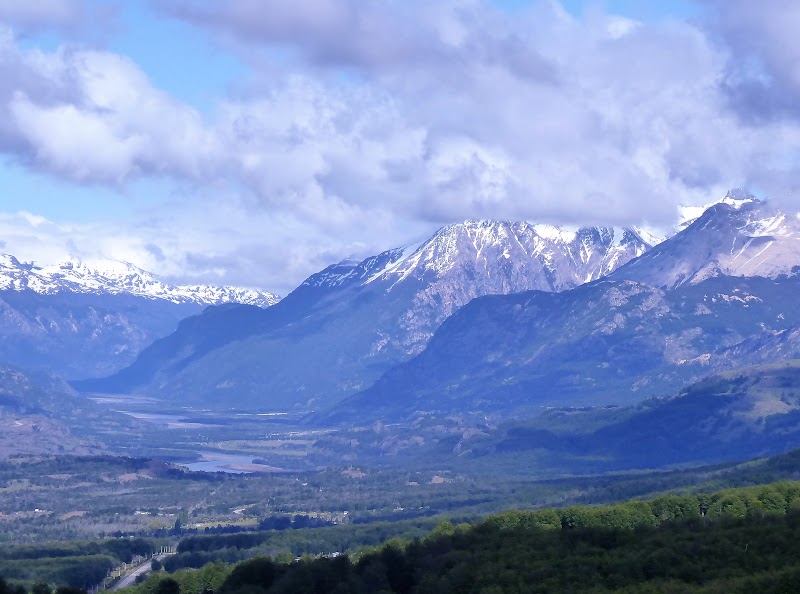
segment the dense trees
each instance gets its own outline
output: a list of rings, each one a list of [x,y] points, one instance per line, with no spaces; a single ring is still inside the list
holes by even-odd
[[[90,542],[59,543],[43,545],[29,545],[0,548],[0,575],[17,580],[29,582],[37,580],[68,587],[88,588],[101,582],[107,575],[109,571],[124,562],[129,563],[136,556],[149,556],[161,545],[156,540],[121,538]]]
[[[290,560],[305,554],[352,550],[365,546],[378,545],[394,537],[401,536],[409,539],[424,536],[435,527],[437,520],[429,518],[396,522],[382,522],[282,531],[271,530],[247,533],[194,536],[185,538],[178,544],[178,554],[165,559],[164,566],[169,572],[184,568],[199,568],[210,562],[220,561],[231,563],[243,560],[259,554],[273,556],[281,552],[288,553]]]
[[[187,538],[180,544],[181,553],[165,562],[166,569],[175,569],[172,561],[191,560],[205,564],[198,570],[154,574],[137,586],[133,594],[211,594],[307,592],[487,592],[555,592],[559,591],[626,592],[784,592],[800,591],[800,483],[787,481],[763,486],[724,490],[712,493],[666,495],[611,505],[506,512],[488,517],[473,525],[442,522],[433,528],[413,525],[354,525],[334,527]],[[40,562],[51,572],[68,559],[69,548],[42,547],[40,560],[32,549],[20,560],[21,550],[0,552],[0,563]],[[131,538],[97,543],[74,543],[75,550],[92,553],[113,551],[120,557],[147,544]],[[354,552],[303,557],[295,562],[295,552],[259,557],[267,548],[274,553],[282,546],[295,547],[311,546],[312,540],[317,550],[344,551],[366,542],[383,544]],[[21,594],[6,583],[0,583],[0,594]],[[78,578],[70,578],[73,585],[82,585]],[[402,533],[406,538],[391,538]]]
[[[229,568],[217,562],[197,571],[179,571],[171,577],[179,584],[181,594],[256,592],[264,593],[313,592],[395,592],[400,593],[477,592],[558,592],[562,591],[625,592],[784,592],[800,592],[800,510],[797,506],[800,483],[785,482],[759,487],[726,490],[709,494],[661,496],[651,500],[596,507],[574,506],[559,510],[511,511],[490,517],[472,526],[443,522],[425,537],[407,541],[393,540],[376,549],[356,554],[307,557],[295,562],[256,557]],[[153,576],[139,587],[137,594],[160,594],[164,576]]]

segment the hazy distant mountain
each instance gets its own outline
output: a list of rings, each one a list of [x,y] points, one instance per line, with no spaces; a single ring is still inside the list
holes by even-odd
[[[239,303],[267,307],[276,303],[280,298],[270,292],[226,286],[196,285],[171,285],[161,280],[154,275],[129,263],[111,260],[97,260],[90,262],[83,262],[73,258],[53,266],[38,266],[33,263],[25,263],[8,254],[0,254],[0,291],[13,290],[20,291],[29,290],[39,294],[49,295],[63,293],[100,294],[124,294],[163,300],[175,303],[194,303],[202,305],[214,305],[226,303]]]
[[[136,433],[140,431],[140,423],[126,415],[110,411],[77,394],[63,381],[43,373],[27,372],[0,364],[0,459],[19,454],[31,455],[52,454],[95,454],[105,451],[105,447],[97,437]]]
[[[240,301],[267,306],[278,299],[270,293],[230,287],[196,286],[172,286],[129,264],[109,261],[88,265],[73,260],[49,268],[21,262],[12,256],[0,254],[0,363],[8,363],[27,368],[48,370],[70,378],[111,373],[131,363],[144,347],[175,329],[179,320],[200,312],[206,305]]]
[[[481,295],[513,293],[533,289],[558,292],[601,277],[649,249],[649,244],[634,230],[587,228],[573,231],[521,222],[471,221],[443,228],[422,244],[388,251],[360,262],[343,261],[309,277],[302,285],[276,305],[263,312],[242,307],[210,312],[183,322],[176,332],[146,349],[132,366],[105,380],[76,383],[82,389],[97,391],[144,391],[181,401],[220,406],[240,406],[270,408],[310,407],[333,402],[370,385],[388,368],[420,352],[443,320],[472,299]]]

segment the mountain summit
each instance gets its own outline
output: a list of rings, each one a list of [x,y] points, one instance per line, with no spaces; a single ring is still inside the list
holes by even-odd
[[[614,273],[611,278],[638,281],[655,287],[672,288],[688,283],[695,284],[714,276],[752,277],[757,276],[772,278],[792,274],[800,263],[800,214],[785,212],[751,196],[730,193],[725,200],[710,207],[690,225],[670,239]]]
[[[605,276],[652,247],[633,229],[585,228],[570,230],[549,225],[537,225],[525,222],[489,221],[465,221],[444,227],[426,241],[403,248],[390,250],[358,263],[346,261],[328,268],[310,277],[300,286],[341,290],[347,288],[367,292],[413,292],[400,325],[405,331],[400,339],[409,354],[420,350],[436,326],[456,310],[477,296],[514,293],[529,290],[562,291]]]
[[[111,373],[130,364],[144,347],[175,329],[181,319],[198,313],[210,305],[238,303],[266,306],[274,304],[279,299],[270,293],[232,287],[196,286],[177,286],[166,283],[151,274],[128,263],[106,260],[87,263],[72,259],[53,266],[41,266],[22,262],[13,256],[2,253],[0,257],[0,362],[27,368],[45,370],[69,377],[81,377]]]
[[[796,297],[800,281],[800,219],[757,199],[734,199],[713,205],[684,230],[598,281],[558,293],[535,291],[477,298],[443,322],[420,355],[390,370],[371,387],[341,403],[329,418],[350,419],[354,414],[387,422],[412,418],[422,410],[445,415],[460,414],[508,416],[546,406],[620,404],[667,393],[669,389],[712,373],[756,363],[768,363],[799,357],[800,307]]]
[[[310,407],[333,402],[367,386],[391,366],[421,352],[438,326],[451,314],[477,296],[530,290],[561,291],[601,277],[651,248],[636,231],[599,228],[569,230],[523,222],[469,221],[444,227],[422,244],[390,250],[359,262],[343,261],[313,275],[279,303],[263,312],[219,311],[185,321],[177,331],[144,351],[133,366],[107,379],[78,384],[81,388],[97,391],[143,391],[198,404],[273,408]]]
[[[23,263],[13,256],[0,253],[0,291],[11,290],[21,291],[30,290],[39,294],[55,294],[65,292],[89,294],[127,294],[154,299],[161,299],[176,303],[192,303],[207,305],[227,303],[241,303],[263,307],[274,305],[279,300],[278,296],[268,292],[227,286],[193,285],[173,285],[166,283],[150,273],[129,263],[112,260],[100,260],[85,262],[71,258],[56,265],[40,266],[33,263]]]

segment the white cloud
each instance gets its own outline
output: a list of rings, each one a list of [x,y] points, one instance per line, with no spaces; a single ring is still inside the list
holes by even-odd
[[[286,295],[308,275],[348,255],[364,257],[372,253],[375,246],[342,234],[336,224],[324,225],[318,220],[286,213],[273,214],[263,209],[254,210],[234,199],[214,201],[205,195],[195,208],[174,207],[161,210],[153,216],[141,215],[126,221],[105,220],[79,224],[60,222],[26,212],[0,213],[0,234],[3,253],[10,253],[24,261],[34,261],[40,264],[55,264],[70,256],[85,260],[108,258],[129,262],[177,282],[219,284],[227,284],[268,289]],[[391,246],[426,236],[430,230],[426,226],[396,219],[383,212],[368,213],[369,236],[380,245]]]
[[[3,0],[0,4],[0,22],[6,22],[19,27],[28,28],[51,27],[71,27],[77,25],[83,17],[86,2],[82,0]]]
[[[23,54],[11,49],[7,52],[17,59],[16,68],[37,85],[24,80],[15,88],[9,89],[11,96],[7,104],[9,122],[13,124],[14,144],[24,146],[20,152],[37,166],[57,175],[79,182],[121,183],[130,177],[142,174],[167,174],[194,179],[201,179],[210,162],[220,162],[219,148],[212,132],[207,129],[196,111],[153,87],[143,72],[129,59],[107,52],[62,50],[49,56],[38,53]]]
[[[511,16],[482,1],[293,2],[233,0],[226,2],[166,2],[168,13],[223,37],[253,70],[235,94],[220,97],[210,117],[155,87],[140,67],[128,58],[110,52],[63,48],[55,52],[23,51],[10,32],[0,36],[0,150],[36,170],[74,182],[122,187],[137,177],[168,177],[181,186],[182,203],[166,212],[183,227],[172,237],[174,224],[120,224],[113,234],[141,239],[91,243],[176,275],[210,274],[223,269],[239,283],[262,257],[258,278],[296,281],[336,256],[385,248],[422,229],[467,217],[522,218],[560,223],[669,224],[678,204],[705,203],[734,186],[755,186],[780,196],[800,178],[800,97],[793,39],[795,10],[782,23],[777,9],[759,12],[751,2],[709,3],[719,16],[711,32],[698,23],[642,23],[597,11],[575,19],[554,2],[541,2]],[[766,100],[752,89],[781,90],[780,98]],[[761,33],[758,43],[745,41],[753,31]]]
[[[55,32],[72,38],[95,39],[103,39],[116,30],[117,18],[120,7],[119,3],[91,0],[1,0],[0,5],[0,24],[12,27],[23,36]]]

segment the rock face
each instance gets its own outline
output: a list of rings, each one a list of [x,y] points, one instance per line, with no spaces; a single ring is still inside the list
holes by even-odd
[[[184,322],[175,333],[147,348],[133,366],[108,379],[75,384],[82,389],[97,391],[147,391],[180,400],[207,405],[272,409],[313,408],[334,402],[370,385],[386,369],[421,352],[439,324],[474,297],[531,290],[562,291],[603,276],[650,248],[637,231],[591,228],[572,231],[521,222],[470,221],[444,228],[422,244],[391,250],[360,262],[344,261],[313,275],[278,304],[264,311],[249,311],[239,308],[212,312]]]
[[[206,305],[240,300],[266,306],[275,302],[276,297],[268,293],[227,287],[193,287],[168,285],[147,272],[124,263],[105,262],[93,267],[73,260],[53,267],[41,267],[21,262],[12,256],[0,254],[0,361],[30,369],[47,370],[69,378],[108,374],[130,364],[144,347],[175,329],[180,319],[200,312]]]
[[[139,352],[154,340],[173,330],[181,318],[197,313],[202,307],[196,304],[181,304],[126,295],[105,295],[65,293],[43,295],[29,291],[1,291],[0,296],[0,361],[28,369],[46,370],[68,378],[83,377],[94,374],[110,373],[132,362]]]
[[[407,308],[397,320],[397,327],[389,329],[373,343],[373,352],[381,350],[391,343],[399,350],[414,354],[424,348],[434,329],[459,308],[478,296],[515,293],[528,290],[561,291],[601,278],[651,248],[634,229],[586,228],[570,231],[547,225],[537,225],[521,222],[470,221],[442,228],[429,240],[419,245],[387,252],[357,264],[344,262],[309,278],[302,285],[331,288],[356,288],[365,293],[379,293]]]

